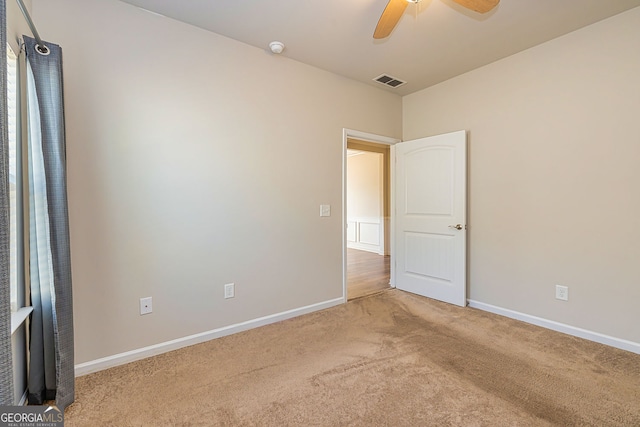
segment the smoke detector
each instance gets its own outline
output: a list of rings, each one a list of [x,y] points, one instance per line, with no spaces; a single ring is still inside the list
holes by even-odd
[[[269,45],[270,50],[275,54],[280,54],[284,50],[285,46],[282,42],[276,41],[272,41]]]

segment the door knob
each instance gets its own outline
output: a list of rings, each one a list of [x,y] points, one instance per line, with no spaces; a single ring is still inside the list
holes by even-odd
[[[456,224],[458,225],[449,225],[449,228],[453,229],[462,230],[463,226],[460,224]]]

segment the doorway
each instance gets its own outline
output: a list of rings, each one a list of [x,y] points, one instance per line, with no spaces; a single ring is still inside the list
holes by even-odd
[[[391,161],[393,145],[399,140],[358,132],[345,130],[344,147],[344,207],[343,212],[344,232],[344,293],[345,301],[379,292],[393,286],[392,262],[393,256],[392,229]]]
[[[349,297],[347,287],[348,248],[347,243],[347,151],[350,141],[390,146],[390,189],[389,242],[390,286],[431,298],[462,306],[466,305],[467,284],[466,257],[466,186],[466,154],[467,132],[463,130],[405,142],[396,146],[399,140],[345,129],[343,135],[343,298],[345,303]],[[402,208],[396,213],[396,205]]]

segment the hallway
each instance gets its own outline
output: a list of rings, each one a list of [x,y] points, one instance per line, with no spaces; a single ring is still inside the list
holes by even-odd
[[[383,256],[370,252],[348,248],[347,251],[347,292],[348,300],[368,295],[389,288],[390,274],[390,256]]]

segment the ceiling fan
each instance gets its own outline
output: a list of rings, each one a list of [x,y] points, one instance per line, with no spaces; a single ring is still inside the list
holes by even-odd
[[[409,3],[417,3],[421,0],[389,0],[379,20],[373,35],[374,39],[380,39],[388,37],[395,27],[400,19]],[[490,11],[498,4],[500,0],[452,0],[464,7],[479,13],[485,13]]]

